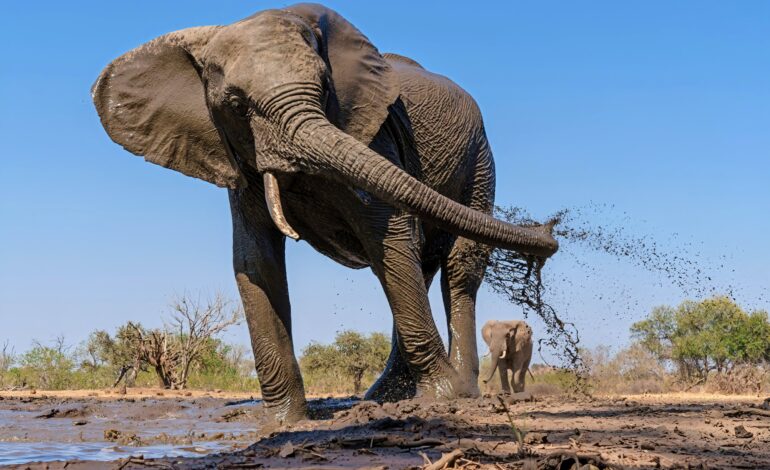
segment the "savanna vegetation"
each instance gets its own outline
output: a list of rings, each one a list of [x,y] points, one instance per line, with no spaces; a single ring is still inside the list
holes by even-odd
[[[299,362],[306,388],[312,393],[348,393],[358,394],[366,390],[376,379],[385,366],[390,352],[390,337],[382,333],[372,333],[366,336],[354,331],[348,330],[337,333],[333,344],[312,343],[303,349]]]
[[[767,312],[762,310],[747,312],[728,297],[716,297],[700,301],[686,301],[676,307],[662,306],[656,308],[644,319],[632,325],[630,331],[632,341],[630,345],[614,352],[609,347],[601,346],[581,352],[587,371],[586,384],[590,392],[602,394],[627,394],[696,391],[736,394],[752,394],[770,391],[770,322]],[[536,364],[532,369],[535,379],[529,389],[536,393],[564,393],[575,389],[577,379],[572,372]],[[487,387],[493,391],[499,384],[494,379]],[[487,361],[482,361],[482,377],[486,373]]]
[[[245,346],[228,344],[221,339],[221,333],[241,320],[240,309],[220,295],[204,302],[185,296],[173,302],[168,320],[161,328],[148,328],[130,321],[111,332],[96,330],[81,345],[71,346],[61,336],[49,344],[36,343],[26,352],[16,355],[7,341],[0,348],[0,389],[83,389],[127,386],[257,391],[258,384],[250,351]],[[663,306],[655,308],[646,318],[631,326],[631,345],[616,351],[604,346],[581,351],[588,373],[585,381],[590,392],[602,394],[657,393],[691,390],[736,394],[770,392],[770,321],[766,311],[745,311],[729,298],[716,297],[698,302],[687,301],[676,307]],[[331,344],[311,343],[302,350],[299,361],[308,394],[360,394],[370,386],[384,368],[390,349],[390,337],[382,333],[363,334],[349,330],[339,332]],[[528,390],[538,394],[571,393],[578,380],[573,372],[534,363],[531,368],[535,380],[528,376]],[[480,384],[483,391],[496,392],[500,384],[496,377],[488,384]],[[488,376],[489,360],[481,359],[481,376]]]

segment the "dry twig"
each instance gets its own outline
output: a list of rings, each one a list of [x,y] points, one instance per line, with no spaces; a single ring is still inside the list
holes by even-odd
[[[456,460],[464,455],[463,451],[460,449],[455,449],[448,453],[442,454],[442,457],[435,462],[422,468],[425,470],[440,470],[453,464]]]

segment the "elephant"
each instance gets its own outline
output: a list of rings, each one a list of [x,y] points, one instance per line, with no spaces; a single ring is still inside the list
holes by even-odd
[[[120,56],[105,67],[92,87],[93,100],[102,124],[110,138],[130,152],[151,162],[227,189],[232,217],[234,273],[245,313],[266,413],[279,422],[295,422],[308,416],[302,377],[293,350],[291,311],[285,261],[286,238],[307,241],[316,251],[349,268],[370,268],[384,289],[393,317],[392,349],[384,372],[366,394],[367,400],[392,401],[416,395],[427,397],[477,396],[478,359],[475,336],[475,300],[491,247],[510,249],[544,261],[559,249],[548,225],[518,226],[493,218],[495,173],[493,159],[478,106],[468,94],[450,80],[427,70],[414,60],[395,54],[381,54],[366,36],[336,12],[318,4],[300,4],[262,11],[229,25],[191,27],[160,36]],[[439,269],[449,332],[449,352],[445,349],[430,311],[427,290]]]
[[[503,393],[510,394],[512,386],[514,394],[524,392],[526,377],[533,351],[532,331],[529,325],[524,321],[519,320],[511,321],[503,321],[489,320],[482,328],[482,338],[488,346],[492,361],[489,376],[483,383],[490,382],[497,368],[500,377]],[[511,373],[511,379],[509,383],[508,374],[509,369]]]

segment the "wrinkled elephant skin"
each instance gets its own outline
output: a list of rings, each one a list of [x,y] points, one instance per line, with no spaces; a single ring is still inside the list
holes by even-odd
[[[303,240],[328,257],[350,268],[372,268],[386,294],[394,319],[393,346],[386,370],[366,396],[383,402],[415,395],[449,397],[477,394],[478,362],[475,335],[475,300],[490,245],[546,258],[559,248],[547,231],[510,225],[490,216],[494,195],[494,164],[479,110],[471,97],[449,79],[429,72],[413,60],[393,54],[381,54],[360,31],[335,12],[320,5],[300,4],[277,10],[267,10],[230,25],[189,28],[163,35],[117,58],[104,69],[91,90],[103,126],[114,141],[148,161],[228,189],[232,215],[235,276],[244,305],[263,397],[278,421],[295,421],[307,415],[304,387],[292,345],[291,316],[284,253],[286,237]],[[439,268],[450,336],[449,352],[445,351],[429,309],[427,290]]]

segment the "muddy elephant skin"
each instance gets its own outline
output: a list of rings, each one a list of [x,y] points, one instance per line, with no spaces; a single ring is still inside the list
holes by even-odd
[[[549,257],[559,246],[544,228],[514,226],[490,217],[494,194],[494,164],[479,110],[471,97],[448,79],[423,69],[416,61],[394,54],[381,54],[360,31],[335,12],[320,5],[300,4],[277,10],[263,11],[230,25],[196,27],[165,34],[117,58],[103,70],[91,92],[103,126],[114,141],[148,161],[228,189],[233,223],[234,273],[244,306],[263,397],[277,420],[291,422],[305,417],[307,410],[302,379],[293,351],[290,307],[284,255],[286,237],[304,240],[323,254],[350,268],[371,268],[386,293],[394,319],[393,346],[387,368],[366,397],[382,401],[400,399],[417,393],[426,396],[451,397],[477,394],[478,361],[475,338],[475,297],[483,274],[487,245],[516,250],[534,256]],[[444,349],[430,311],[426,291],[439,268],[450,337],[449,352]]]
[[[490,375],[484,382],[489,382],[494,375],[496,368],[499,373],[503,393],[510,394],[512,388],[514,393],[524,392],[526,378],[533,350],[532,330],[525,321],[503,321],[489,320],[482,328],[482,337],[489,348],[491,359]],[[511,371],[510,379],[507,371]]]

